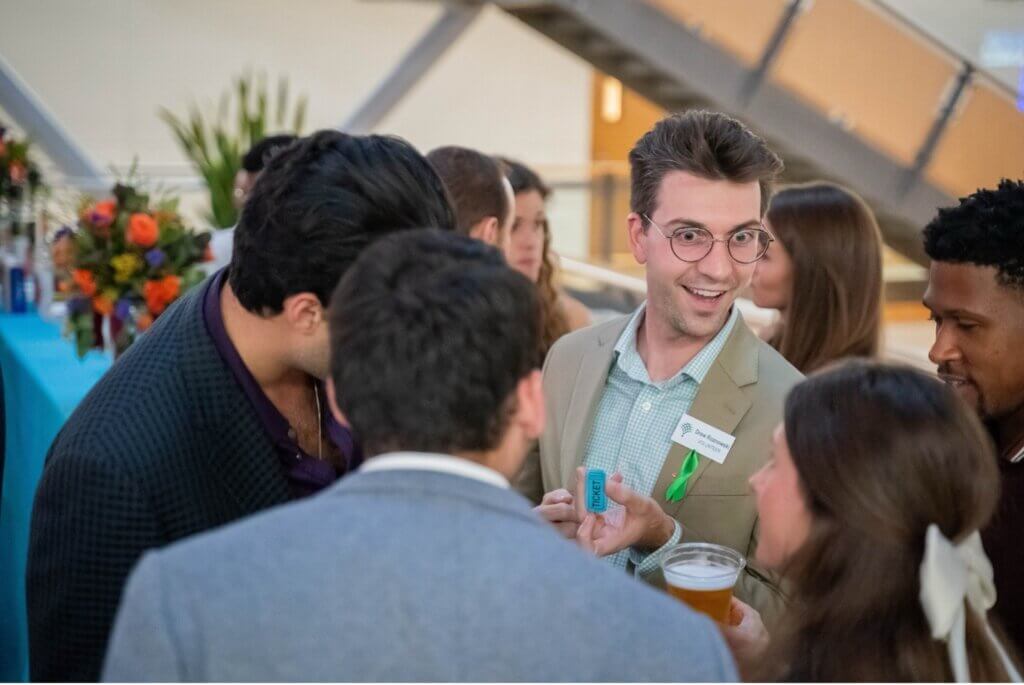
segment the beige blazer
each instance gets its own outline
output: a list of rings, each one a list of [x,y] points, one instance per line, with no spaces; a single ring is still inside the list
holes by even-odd
[[[681,523],[684,541],[708,541],[743,551],[748,559],[747,571],[738,583],[736,594],[760,611],[767,626],[774,622],[782,603],[776,580],[752,562],[756,545],[757,511],[747,480],[769,458],[771,433],[782,418],[784,399],[790,388],[802,379],[802,375],[771,347],[756,337],[740,318],[701,385],[689,414],[736,437],[724,465],[704,458],[690,481],[686,495],[681,502],[667,502],[664,492],[676,476],[687,450],[674,442],[668,452],[652,495],[665,512]],[[515,488],[538,504],[544,493],[560,488],[574,490],[575,468],[584,462],[585,451],[613,359],[615,344],[630,319],[628,315],[566,335],[552,347],[545,363],[543,379],[548,419],[537,449],[528,456]]]

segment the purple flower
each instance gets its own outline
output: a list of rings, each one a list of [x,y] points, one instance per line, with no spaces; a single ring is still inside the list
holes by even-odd
[[[67,305],[69,312],[76,315],[90,312],[92,308],[89,298],[80,297],[69,298]]]
[[[166,261],[166,255],[160,248],[155,248],[145,253],[145,258],[151,268],[158,268]]]
[[[115,318],[121,321],[127,321],[131,313],[131,303],[129,299],[125,298],[121,298],[116,302],[114,313]]]
[[[89,214],[89,220],[96,228],[108,228],[113,222],[113,217],[107,215],[99,212],[94,211]]]

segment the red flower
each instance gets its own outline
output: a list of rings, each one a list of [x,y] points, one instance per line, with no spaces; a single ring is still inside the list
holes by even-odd
[[[113,200],[106,200],[97,203],[82,214],[82,219],[93,234],[105,239],[109,239],[110,235],[110,226],[112,225],[117,212],[117,203]]]
[[[116,202],[109,200],[97,203],[87,215],[88,220],[95,226],[99,228],[105,228],[110,226],[113,222],[116,212]]]
[[[116,213],[117,209],[117,205],[116,200],[109,199],[96,203],[93,211],[106,217],[107,219],[112,220]]]
[[[136,327],[139,332],[143,332],[151,326],[155,318],[148,312],[141,312],[136,319]]]
[[[159,235],[159,229],[157,223],[152,216],[142,213],[133,213],[129,220],[127,235],[127,241],[141,247],[146,248],[152,247],[157,242]]]
[[[27,171],[24,165],[18,161],[12,161],[9,166],[9,172],[12,183],[19,184],[24,183],[27,178]]]
[[[75,269],[72,274],[72,278],[79,289],[85,296],[90,297],[95,294],[97,287],[93,273],[85,269]]]
[[[170,275],[158,280],[148,280],[143,287],[143,294],[150,312],[155,317],[162,313],[170,303],[174,301],[180,293],[180,277]]]
[[[97,295],[92,300],[93,310],[103,316],[108,316],[113,312],[114,304],[110,299],[102,295]]]

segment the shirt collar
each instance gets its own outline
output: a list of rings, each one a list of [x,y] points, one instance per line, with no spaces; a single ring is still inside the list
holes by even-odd
[[[657,383],[651,381],[636,346],[637,334],[646,312],[646,302],[642,302],[634,313],[616,343],[614,349],[617,355],[616,363],[627,375],[636,380],[663,388],[672,387],[688,377],[698,384],[702,383],[713,361],[722,350],[739,317],[738,307],[734,304],[726,322],[717,334],[675,375],[670,379]]]
[[[1010,460],[1011,463],[1018,463],[1024,461],[1024,447],[1022,447],[1020,451],[1014,456]]]
[[[420,470],[446,473],[476,480],[504,489],[510,489],[510,483],[505,477],[493,469],[467,459],[444,454],[416,452],[392,452],[368,459],[360,468],[360,472],[368,472],[394,470]]]
[[[322,462],[302,451],[287,420],[265,394],[245,364],[227,333],[220,301],[223,288],[228,281],[228,271],[225,267],[208,279],[203,297],[203,315],[204,323],[215,348],[241,388],[286,469],[289,480],[301,488],[321,489],[335,480],[339,474],[328,462]],[[350,431],[335,420],[325,403],[322,418],[326,438],[333,442],[343,456],[343,473],[354,470],[362,460],[362,453]],[[326,402],[326,392],[321,382],[319,386],[320,397]]]

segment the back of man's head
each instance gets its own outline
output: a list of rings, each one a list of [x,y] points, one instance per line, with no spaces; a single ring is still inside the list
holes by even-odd
[[[512,209],[507,192],[503,185],[504,174],[498,161],[492,157],[471,149],[455,146],[447,146],[435,149],[427,154],[427,158],[442,179],[450,195],[457,219],[457,229],[461,234],[480,237],[481,223],[489,220],[496,230],[500,231]]]
[[[388,237],[366,250],[345,276],[334,293],[330,309],[331,372],[337,405],[368,455],[407,450],[452,454],[485,453],[500,447],[515,410],[519,383],[539,368],[539,306],[535,288],[524,276],[509,268],[499,250],[467,237],[433,231],[416,231]]]
[[[260,315],[280,313],[285,299],[298,293],[313,292],[325,307],[339,279],[367,245],[392,232],[428,226],[446,230],[454,229],[455,219],[440,179],[426,160],[409,143],[391,136],[354,136],[327,129],[311,135],[272,157],[245,204],[235,235],[228,282],[244,308]]]
[[[1003,179],[996,189],[980,189],[972,195],[961,198],[958,205],[939,209],[938,214],[924,229],[924,245],[927,255],[934,261],[964,264],[995,268],[997,279],[1001,285],[1015,288],[1024,294],[1024,181]]]
[[[683,171],[705,179],[740,183],[759,182],[762,217],[767,209],[775,180],[783,168],[783,163],[764,141],[739,121],[722,113],[702,110],[689,110],[684,113],[668,116],[657,123],[653,129],[640,138],[629,154],[631,169],[631,210],[642,216],[649,216],[654,212],[662,179],[671,171]]]
[[[291,134],[279,134],[264,137],[254,144],[242,158],[242,169],[251,174],[257,174],[263,171],[270,159],[279,152],[298,140],[298,136]]]

